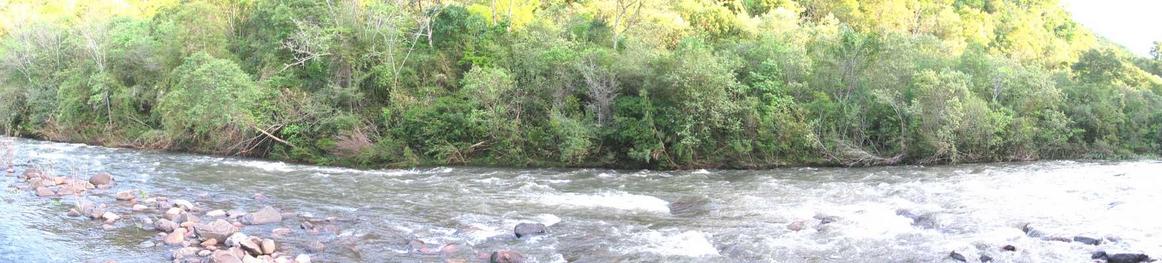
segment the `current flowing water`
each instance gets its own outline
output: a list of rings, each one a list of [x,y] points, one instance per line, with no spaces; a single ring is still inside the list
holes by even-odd
[[[362,170],[301,165],[267,161],[179,154],[2,138],[13,142],[17,172],[32,166],[51,167],[54,174],[84,177],[103,170],[118,178],[112,189],[95,191],[88,199],[112,204],[112,193],[125,190],[190,200],[205,208],[254,210],[269,205],[297,215],[278,224],[244,230],[266,236],[273,227],[289,227],[296,231],[281,241],[284,252],[304,253],[306,244],[318,240],[328,247],[311,255],[315,262],[480,262],[479,254],[505,249],[522,253],[528,262],[948,262],[949,251],[957,251],[974,263],[983,253],[1000,262],[1089,262],[1092,251],[1144,253],[1162,257],[1162,161],[1093,162],[1078,161],[860,168],[792,168],[754,171],[621,171],[602,169],[517,169],[450,167],[385,170]],[[122,220],[107,231],[96,221],[65,215],[77,197],[41,198],[16,188],[22,182],[11,174],[0,179],[0,262],[167,262],[170,248],[138,246],[156,233],[133,225],[133,219]],[[1020,227],[1027,223],[1049,236],[1083,236],[1107,239],[1099,246],[1029,237]],[[512,238],[512,228],[521,221],[548,224],[550,234],[522,239]],[[413,239],[429,244],[458,244],[469,248],[454,254],[420,253],[408,244]],[[311,234],[297,228],[303,217],[337,217],[329,230]],[[1017,251],[1001,251],[1003,245],[1014,245]],[[127,213],[127,217],[156,215]]]

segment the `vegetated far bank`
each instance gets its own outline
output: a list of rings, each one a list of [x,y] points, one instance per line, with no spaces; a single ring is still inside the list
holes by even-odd
[[[593,166],[668,169],[705,167],[752,168],[791,165],[882,165],[1027,160],[1054,158],[1114,158],[1159,154],[1162,136],[1162,50],[1141,58],[1096,36],[1072,20],[1055,0],[1013,1],[890,1],[886,2],[758,0],[425,1],[397,4],[368,1],[258,0],[138,1],[89,1],[84,4],[28,1],[0,7],[6,17],[17,17],[0,27],[0,127],[5,134],[49,140],[256,157],[330,165],[389,167],[424,165]]]

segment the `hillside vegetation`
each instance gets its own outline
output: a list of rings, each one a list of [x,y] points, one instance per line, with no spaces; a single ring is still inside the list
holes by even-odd
[[[118,146],[249,156],[332,165],[376,166],[451,165],[551,166],[593,166],[667,169],[705,167],[755,168],[788,165],[872,165],[1027,160],[1053,158],[1121,158],[1158,154],[1162,148],[1162,53],[1157,47],[1152,57],[1137,57],[1074,23],[1056,0],[479,0],[469,1],[253,0],[155,1],[133,0],[53,1],[12,0],[0,4],[0,129],[7,135]]]

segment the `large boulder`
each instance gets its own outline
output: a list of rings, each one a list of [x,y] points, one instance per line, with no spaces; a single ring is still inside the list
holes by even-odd
[[[280,211],[270,206],[267,206],[253,213],[244,216],[243,221],[248,224],[255,225],[278,223],[282,221],[282,215]]]
[[[520,238],[528,236],[539,235],[547,233],[547,229],[544,224],[536,223],[520,223],[514,227],[514,232],[517,238]]]
[[[210,223],[200,224],[196,224],[194,227],[194,232],[203,240],[215,239],[216,240],[224,240],[240,230],[232,224],[221,218]]]
[[[96,186],[108,185],[112,183],[113,183],[114,179],[109,173],[105,173],[103,172],[92,176],[89,180],[90,183]]]

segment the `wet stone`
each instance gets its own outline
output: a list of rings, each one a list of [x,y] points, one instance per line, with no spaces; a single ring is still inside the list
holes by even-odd
[[[955,251],[952,251],[948,256],[954,260],[962,262],[967,262],[967,261],[966,257],[960,254]]]
[[[520,238],[528,236],[547,234],[547,229],[544,224],[536,223],[520,223],[514,227],[514,232],[517,238]]]
[[[90,183],[96,186],[108,185],[112,183],[115,179],[108,173],[99,173],[97,174],[92,176],[89,180]]]
[[[1101,244],[1101,239],[1092,238],[1083,236],[1075,236],[1073,239],[1074,242],[1077,242],[1089,245],[1093,245],[1096,246]]]
[[[524,262],[524,256],[516,252],[510,251],[497,251],[492,253],[489,259],[489,263],[519,263]]]
[[[245,216],[243,221],[248,224],[255,225],[269,224],[281,222],[283,218],[281,212],[274,208],[270,206],[266,206],[251,214]]]

